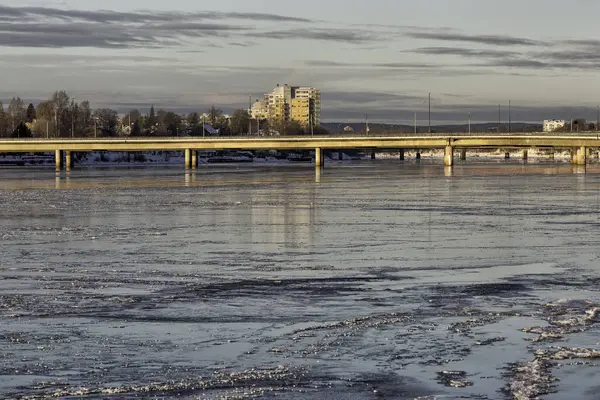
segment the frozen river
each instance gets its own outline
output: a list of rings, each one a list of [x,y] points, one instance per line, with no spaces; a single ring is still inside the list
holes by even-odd
[[[81,169],[56,176],[52,170],[31,168],[0,168],[0,398],[17,399],[171,399],[531,399],[598,399],[600,391],[600,290],[600,166],[590,166],[586,175],[569,165],[465,164],[449,170],[437,165],[401,165],[393,160],[339,165],[332,162],[318,175],[310,165],[230,165],[201,168],[187,175],[181,168]]]

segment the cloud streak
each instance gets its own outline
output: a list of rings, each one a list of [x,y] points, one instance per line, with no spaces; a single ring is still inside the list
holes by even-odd
[[[546,45],[547,43],[530,39],[508,36],[486,35],[471,35],[447,32],[409,32],[405,36],[415,39],[420,39],[441,41],[462,42],[474,43],[495,46],[539,46]]]
[[[299,23],[312,24],[312,20],[275,14],[260,13],[210,12],[181,13],[177,12],[130,12],[73,10],[43,7],[14,7],[0,6],[0,46],[11,47],[44,47],[51,48],[88,47],[112,49],[117,48],[152,48],[183,45],[186,39],[203,38],[243,38],[252,34],[261,38],[261,33],[255,25],[259,21],[264,23],[287,24]],[[346,42],[358,42],[362,38],[357,33],[353,40],[350,32],[322,29],[313,31],[296,29],[292,26],[289,30],[262,32],[262,36],[277,39],[304,38]],[[240,19],[248,24],[239,24]]]

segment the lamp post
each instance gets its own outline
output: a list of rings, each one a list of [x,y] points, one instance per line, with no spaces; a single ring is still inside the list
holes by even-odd
[[[511,100],[509,100],[508,107],[508,131],[510,134],[511,130]]]
[[[429,134],[431,134],[431,93],[429,93],[428,99],[429,109],[428,113],[429,125]]]
[[[73,98],[72,117],[72,122],[71,137],[74,138],[75,120],[75,106],[76,108],[75,98]]]
[[[471,114],[469,111],[468,118],[468,131],[470,135],[471,133]]]

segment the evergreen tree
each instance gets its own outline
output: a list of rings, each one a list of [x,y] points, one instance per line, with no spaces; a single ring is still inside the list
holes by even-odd
[[[156,129],[157,119],[154,107],[154,105],[152,105],[150,109],[150,113],[146,119],[146,125],[145,127],[147,131],[147,134],[151,134],[154,133],[155,129]]]
[[[36,110],[34,106],[30,103],[26,111],[26,122],[31,123],[36,119]]]
[[[16,128],[12,133],[11,137],[16,138],[30,138],[32,137],[32,133],[25,123],[25,122],[21,121]]]
[[[133,124],[133,126],[131,132],[131,136],[136,136],[134,137],[140,136],[142,135],[141,128],[139,122],[136,120]]]
[[[4,110],[4,108],[1,102],[0,103],[0,137],[6,137],[8,134],[8,119],[7,115]]]

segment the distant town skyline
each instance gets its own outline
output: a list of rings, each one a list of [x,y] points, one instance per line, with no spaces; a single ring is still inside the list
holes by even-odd
[[[96,1],[5,0],[0,7],[0,98],[6,104],[13,95],[34,103],[48,98],[55,90],[64,89],[77,99],[88,99],[94,107],[111,107],[123,112],[133,108],[147,109],[151,104],[182,112],[201,111],[213,104],[227,111],[247,106],[249,94],[259,99],[278,83],[317,87],[322,91],[322,120],[327,122],[363,120],[366,113],[372,121],[411,124],[414,112],[422,126],[427,119],[427,94],[432,93],[432,123],[464,123],[470,112],[474,122],[497,121],[499,103],[503,122],[508,120],[508,100],[512,100],[512,121],[539,122],[545,119],[585,118],[595,122],[599,97],[600,36],[597,32],[596,15],[600,15],[600,4],[589,0],[575,0],[568,5],[557,0],[533,0],[525,1],[425,0],[411,3],[388,0],[343,2],[307,0],[300,2],[223,0],[219,2],[180,0],[160,2],[154,0],[102,1],[100,11]]]

